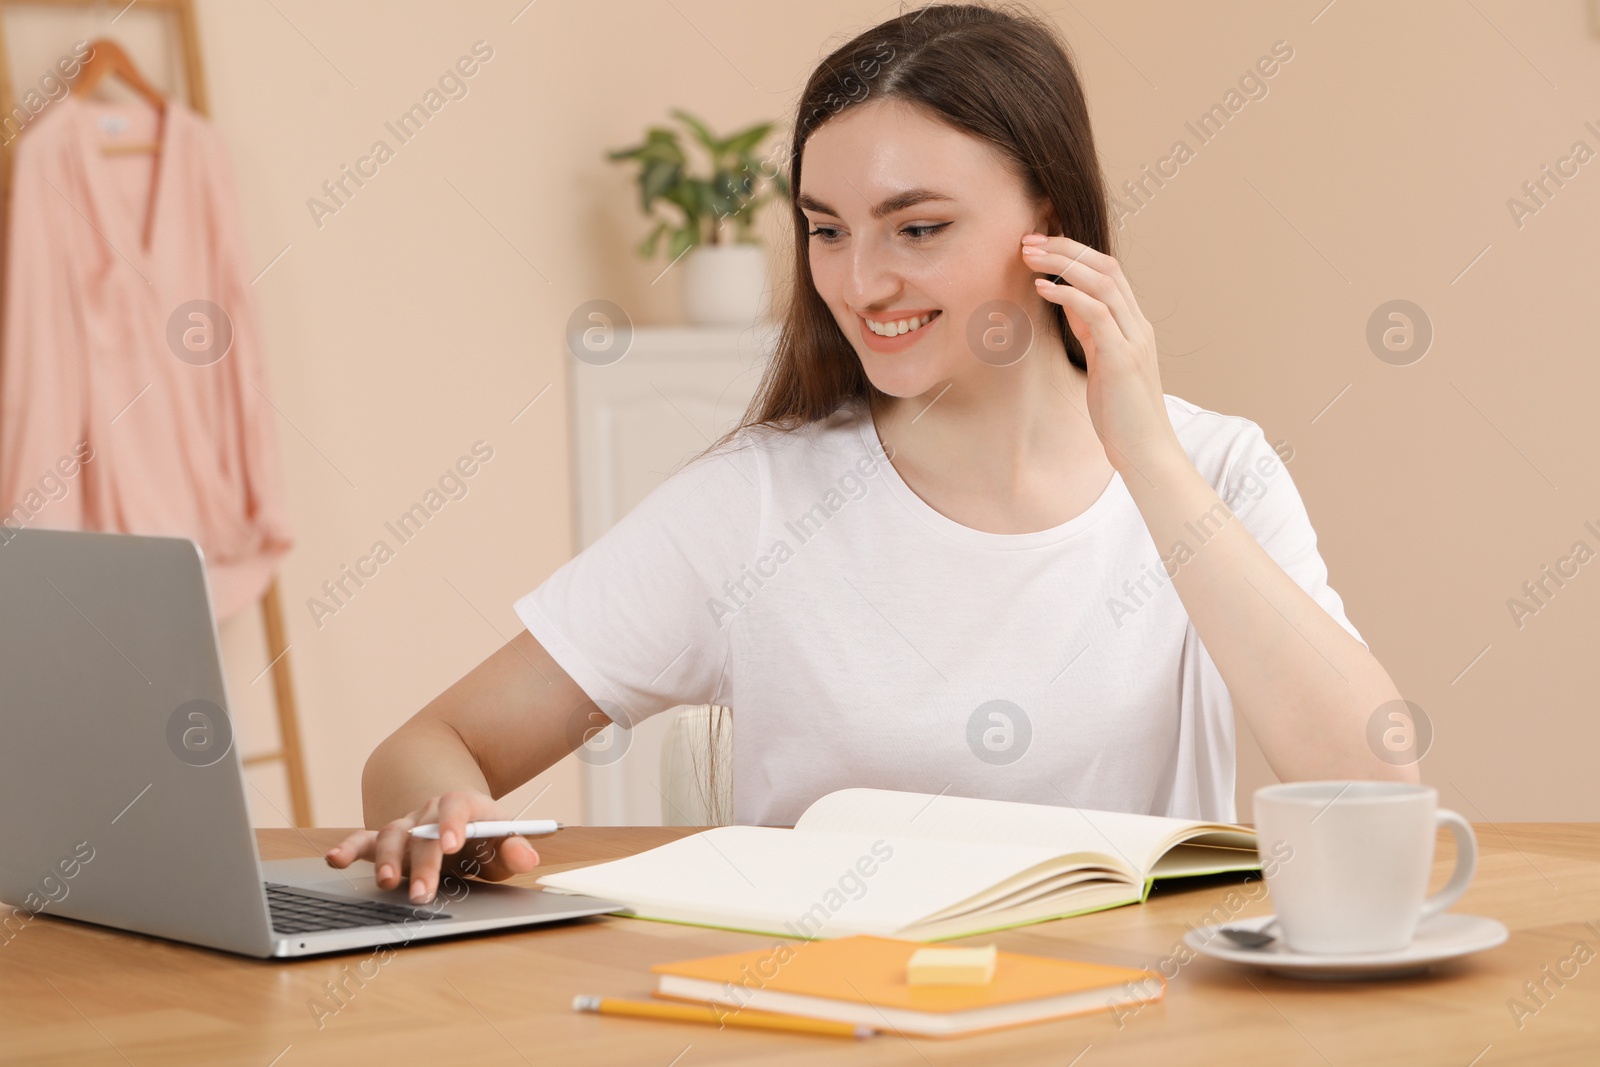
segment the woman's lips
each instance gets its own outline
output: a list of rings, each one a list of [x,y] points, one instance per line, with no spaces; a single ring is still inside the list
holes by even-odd
[[[918,342],[924,334],[936,326],[942,317],[942,310],[929,311],[921,311],[915,314],[919,319],[922,314],[931,314],[932,318],[925,324],[908,332],[892,337],[883,336],[873,332],[868,325],[865,317],[858,315],[858,327],[863,343],[871,350],[882,353],[891,353],[901,351]],[[895,316],[895,322],[902,318],[909,319],[912,315]],[[881,322],[888,320],[873,320]]]

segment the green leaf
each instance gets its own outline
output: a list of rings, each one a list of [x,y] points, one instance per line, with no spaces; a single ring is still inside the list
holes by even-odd
[[[690,128],[702,145],[711,153],[714,163],[724,150],[724,146],[703,122],[681,109],[674,108],[669,113]]]
[[[737,156],[745,155],[754,149],[773,129],[774,123],[768,122],[753,126],[744,131],[734,134],[725,142],[724,147],[728,153]]]
[[[623,161],[631,159],[658,159],[684,161],[684,156],[675,131],[658,127],[648,130],[645,141],[631,147],[613,150],[607,153],[608,158],[614,161]]]
[[[697,243],[695,230],[690,228],[685,228],[675,231],[667,249],[667,257],[669,262],[675,260],[682,254]]]
[[[708,196],[707,209],[710,213],[721,216],[735,215],[743,206],[744,198],[740,196],[738,184],[732,175],[724,172],[718,174],[708,188]]]
[[[687,164],[687,157],[678,141],[674,139],[654,139],[646,144],[640,157],[642,161],[661,162],[666,162],[681,166]]]
[[[639,246],[639,254],[647,259],[654,256],[662,235],[670,229],[670,224],[664,221],[659,223]]]
[[[703,212],[708,201],[707,190],[707,183],[701,179],[687,177],[664,192],[664,199],[680,207],[691,222],[697,221]]]
[[[641,201],[643,209],[647,214],[656,200],[662,197],[683,178],[683,171],[681,166],[675,163],[659,161],[647,165],[640,174]]]

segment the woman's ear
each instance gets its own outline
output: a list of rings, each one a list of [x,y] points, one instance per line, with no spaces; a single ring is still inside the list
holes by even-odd
[[[1044,221],[1042,227],[1037,231],[1048,236],[1064,236],[1063,228],[1058,214],[1053,205],[1046,204]]]
[[[1046,237],[1061,237],[1061,217],[1056,212],[1056,206],[1041,197],[1034,201],[1034,234],[1042,234]]]

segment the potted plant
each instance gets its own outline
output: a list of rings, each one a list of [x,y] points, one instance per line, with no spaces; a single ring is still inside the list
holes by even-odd
[[[637,162],[641,209],[656,224],[636,250],[646,259],[655,256],[665,237],[665,254],[670,264],[683,256],[682,308],[686,319],[695,325],[750,324],[763,314],[766,291],[766,255],[754,230],[755,212],[768,201],[791,195],[782,172],[766,173],[755,153],[774,126],[768,121],[719,139],[703,122],[679,108],[669,113],[689,130],[709,158],[709,172],[692,173],[678,130],[651,126],[641,144],[607,153],[612,162]]]

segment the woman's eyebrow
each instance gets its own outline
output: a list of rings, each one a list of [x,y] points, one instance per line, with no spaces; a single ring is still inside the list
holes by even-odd
[[[917,188],[903,191],[887,198],[871,209],[873,219],[882,219],[896,212],[930,201],[954,202],[954,197],[928,189]],[[796,205],[805,210],[836,217],[842,217],[837,211],[806,193],[801,193],[796,199]]]

